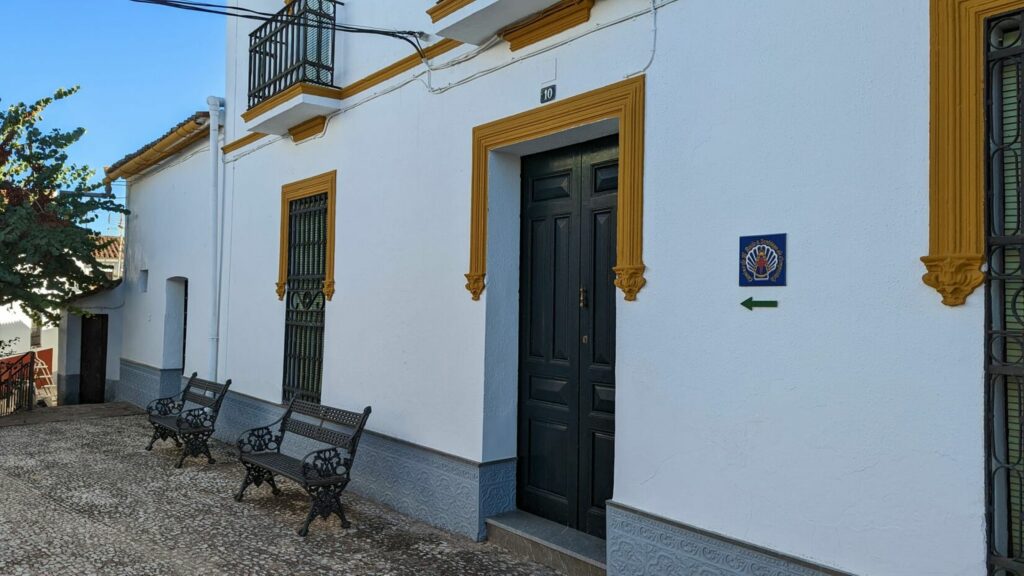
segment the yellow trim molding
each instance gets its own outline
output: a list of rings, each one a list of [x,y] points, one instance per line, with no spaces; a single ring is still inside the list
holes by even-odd
[[[342,99],[342,88],[324,86],[308,83],[298,83],[249,109],[241,115],[242,119],[247,122],[252,120],[281,104],[291,99],[303,94],[325,97],[327,98]]]
[[[279,300],[284,299],[287,283],[289,225],[289,205],[291,201],[327,192],[327,232],[325,270],[323,289],[326,300],[331,300],[335,291],[334,269],[335,247],[336,171],[331,171],[320,175],[283,185],[281,196],[281,214],[278,280],[276,284],[276,290]]]
[[[295,143],[323,133],[327,123],[327,117],[322,115],[311,118],[294,126],[289,129],[289,133]]]
[[[147,145],[143,149],[114,166],[105,168],[105,176],[102,183],[107,186],[119,178],[128,178],[139,174],[160,163],[189,146],[207,137],[209,133],[209,117],[197,115],[176,127],[170,132],[160,139]]]
[[[645,283],[642,253],[645,76],[638,76],[589,92],[476,127],[473,131],[470,252],[469,272],[465,275],[472,298],[478,301],[485,287],[487,248],[488,161],[491,150],[565,131],[574,127],[617,118],[619,127],[619,174],[616,273],[615,285],[623,291],[626,300],[632,301]]]
[[[422,63],[420,56],[414,53],[368,75],[343,88],[330,88],[307,84],[299,84],[259,104],[241,115],[243,121],[248,121],[299,94],[307,93],[340,99],[348,98],[360,93],[415,67]],[[447,39],[442,40],[423,49],[427,58],[435,58],[463,44],[459,41]],[[239,149],[267,135],[259,133],[251,133],[222,147],[222,151],[226,153]]]
[[[594,0],[562,0],[562,1],[535,15],[523,21],[508,27],[500,33],[501,37],[508,42],[512,51],[516,51],[588,21],[594,4]]]
[[[929,254],[921,259],[928,270],[922,280],[941,294],[943,303],[949,306],[962,305],[973,291],[984,282],[983,266],[985,241],[984,230],[985,143],[985,22],[989,17],[1024,8],[1024,0],[931,0],[931,103],[930,164],[930,225]]]
[[[348,85],[341,89],[342,98],[348,98],[366,90],[415,67],[422,64],[422,60],[418,54],[414,53],[368,75]],[[424,48],[424,54],[429,59],[437,57],[461,45],[459,41],[448,39],[442,39],[436,43]]]
[[[233,141],[223,146],[221,151],[225,154],[241,148],[261,139],[268,135],[266,134],[254,132]]]
[[[472,3],[475,0],[440,0],[425,12],[431,17],[431,21],[435,23],[462,8]]]

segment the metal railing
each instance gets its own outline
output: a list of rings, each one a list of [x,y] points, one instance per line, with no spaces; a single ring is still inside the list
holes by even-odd
[[[31,410],[35,401],[35,352],[29,352],[24,354],[0,359],[0,417],[9,415],[22,410]]]
[[[327,86],[333,86],[335,5],[335,0],[295,0],[250,34],[248,107],[251,108],[297,84],[305,82]]]

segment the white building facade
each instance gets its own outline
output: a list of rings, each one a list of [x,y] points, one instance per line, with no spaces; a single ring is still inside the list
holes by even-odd
[[[179,388],[182,373],[234,381],[217,428],[223,440],[275,419],[291,396],[373,413],[354,473],[353,490],[438,527],[481,540],[487,518],[520,509],[606,540],[608,574],[1011,574],[1024,546],[1015,456],[1017,383],[1013,363],[1015,281],[996,278],[987,298],[982,268],[1006,272],[986,251],[997,234],[985,223],[985,198],[1002,206],[991,222],[1015,215],[1007,150],[1016,154],[1009,92],[1023,0],[882,1],[541,0],[348,0],[343,7],[318,0],[297,0],[283,14],[393,30],[419,30],[431,70],[397,38],[308,29],[300,80],[261,62],[259,22],[228,18],[224,110],[193,117],[107,174],[129,180],[124,283],[94,305],[110,312],[104,397],[142,404]],[[785,234],[785,286],[741,287],[740,237]],[[76,318],[66,318],[70,354],[61,359],[62,394],[77,395]],[[245,6],[276,13],[280,0],[254,0]],[[778,307],[745,309],[746,299]]]

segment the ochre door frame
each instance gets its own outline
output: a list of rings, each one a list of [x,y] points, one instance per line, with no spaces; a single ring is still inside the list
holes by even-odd
[[[488,166],[490,152],[513,144],[537,139],[580,126],[611,119],[618,120],[619,138],[619,183],[615,285],[623,291],[626,300],[633,301],[646,283],[642,253],[645,76],[638,76],[602,88],[476,127],[473,131],[470,260],[466,287],[477,301],[485,288],[487,250]]]
[[[289,214],[290,202],[298,199],[323,193],[327,193],[327,232],[325,252],[325,276],[323,284],[323,290],[326,300],[331,300],[335,291],[334,269],[335,247],[335,230],[336,184],[337,171],[335,170],[284,185],[281,192],[279,256],[279,270],[276,291],[279,300],[283,300],[286,292],[288,267],[290,213]]]
[[[984,282],[985,212],[986,133],[985,122],[986,19],[1024,8],[1024,0],[931,0],[931,93],[929,254],[921,259],[928,270],[922,280],[941,294],[943,303],[950,306],[962,305],[973,291]]]

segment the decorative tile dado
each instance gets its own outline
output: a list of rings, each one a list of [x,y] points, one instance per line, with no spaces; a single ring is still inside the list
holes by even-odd
[[[125,401],[143,407],[156,398],[174,395],[180,392],[182,388],[182,371],[178,369],[161,369],[126,359],[120,358],[120,378],[116,383],[108,381],[108,388],[113,387],[112,399],[119,401]]]
[[[515,461],[511,460],[479,464],[373,432],[368,430],[361,440],[359,457],[353,469],[353,479],[349,489],[360,495],[382,503],[397,511],[443,529],[477,540],[482,540],[485,534],[484,519],[511,510],[515,504]],[[281,416],[285,407],[229,390],[219,416],[216,437],[232,445],[241,432],[252,427],[272,422]],[[315,447],[295,439],[281,448],[284,452],[299,456],[306,454]]]
[[[353,473],[353,481],[350,489],[359,494],[386,504],[400,512],[425,521],[440,528],[466,536],[475,540],[482,540],[485,534],[484,518],[515,508],[515,461],[479,464],[443,454],[378,434],[367,433],[360,444],[360,463]]]
[[[608,576],[850,576],[845,573],[813,565],[804,561],[765,551],[646,514],[609,501],[607,508]]]

